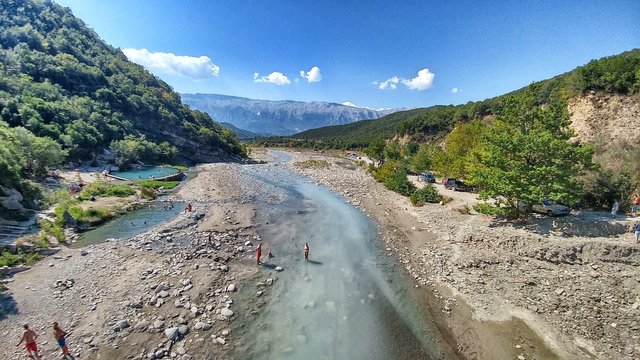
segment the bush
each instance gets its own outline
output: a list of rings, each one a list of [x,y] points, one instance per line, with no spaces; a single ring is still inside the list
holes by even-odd
[[[141,181],[138,181],[134,183],[142,187],[146,187],[156,189],[163,187],[166,189],[171,189],[177,186],[180,182],[181,181],[168,181],[149,180],[145,180]]]
[[[12,266],[18,263],[19,259],[17,255],[13,254],[8,251],[2,249],[2,253],[0,255],[0,267],[3,266]]]
[[[61,226],[51,221],[44,220],[40,222],[41,231],[41,238],[46,238],[47,234],[48,235],[55,237],[58,242],[65,242],[65,236],[64,231]]]
[[[437,203],[442,200],[442,196],[438,193],[436,189],[432,184],[428,183],[422,188],[416,191],[411,195],[410,199],[413,205],[420,206],[424,205],[426,203]]]
[[[478,203],[473,206],[473,209],[477,212],[483,214],[495,216],[510,216],[514,215],[513,209],[501,207],[497,207],[488,203]]]
[[[393,191],[405,196],[411,196],[415,192],[416,188],[408,179],[406,173],[399,171],[394,174],[392,178],[384,182],[385,187]]]
[[[156,198],[156,192],[154,188],[153,187],[149,187],[143,186],[140,189],[141,195],[143,198],[151,200]]]
[[[83,189],[78,198],[82,200],[87,200],[92,197],[105,196],[109,196],[124,197],[136,194],[135,191],[130,185],[122,184],[113,184],[106,182],[102,181],[98,181],[86,185]]]

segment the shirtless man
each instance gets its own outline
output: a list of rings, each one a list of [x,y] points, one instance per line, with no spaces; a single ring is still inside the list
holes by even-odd
[[[63,352],[63,359],[67,359],[67,357],[71,357],[70,353],[66,344],[66,339],[67,333],[59,327],[58,323],[54,321],[53,326],[54,332],[54,336],[58,344],[61,348]]]
[[[308,262],[309,252],[309,247],[308,243],[305,243],[304,248],[304,261],[307,262]]]
[[[30,357],[34,357],[36,360],[40,360],[40,356],[38,354],[38,350],[36,340],[38,337],[36,333],[32,330],[25,323],[24,328],[25,330],[20,340],[16,345],[17,348],[24,340],[25,344],[25,347]],[[33,356],[32,354],[33,351]]]

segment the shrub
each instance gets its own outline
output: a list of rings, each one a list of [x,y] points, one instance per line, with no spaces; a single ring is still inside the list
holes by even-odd
[[[402,195],[407,196],[411,196],[417,188],[408,180],[406,173],[399,171],[394,174],[392,178],[385,181],[384,184],[388,189],[396,192]]]
[[[97,181],[86,185],[80,194],[79,199],[83,200],[87,200],[92,197],[105,196],[109,196],[124,197],[129,196],[135,194],[135,190],[129,185],[125,184],[112,184],[107,182],[101,181]]]
[[[12,266],[18,263],[19,259],[18,255],[13,254],[8,251],[2,249],[2,253],[0,255],[0,267],[3,266]]]
[[[438,193],[436,189],[432,184],[428,183],[422,188],[416,191],[411,195],[410,199],[413,205],[420,206],[424,205],[426,203],[437,203],[442,200],[442,196]]]
[[[478,203],[473,206],[473,209],[477,212],[483,214],[497,216],[510,216],[514,215],[513,209],[502,207],[498,207],[491,204],[484,202],[486,203]]]
[[[146,187],[156,189],[162,187],[166,189],[171,189],[177,186],[180,182],[181,181],[169,181],[149,180],[145,180],[141,181],[138,181],[134,183],[142,187]]]
[[[156,197],[156,192],[154,188],[152,187],[150,187],[142,186],[140,189],[141,196],[146,199],[150,199],[148,200],[155,199]]]

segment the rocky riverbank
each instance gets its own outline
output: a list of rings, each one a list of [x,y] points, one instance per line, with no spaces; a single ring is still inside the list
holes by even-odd
[[[21,324],[28,323],[40,336],[41,353],[48,357],[59,351],[51,333],[51,323],[56,320],[70,334],[68,342],[72,352],[77,358],[198,359],[220,356],[230,359],[235,340],[231,326],[238,315],[236,297],[240,284],[257,288],[254,297],[266,294],[275,280],[271,277],[262,279],[257,273],[252,250],[260,240],[255,233],[251,207],[241,204],[246,201],[242,188],[243,180],[234,165],[213,164],[198,167],[199,175],[179,190],[179,199],[193,204],[193,212],[184,212],[171,222],[128,240],[115,240],[81,249],[66,249],[40,262],[28,271],[16,275],[7,282],[8,291],[1,293],[0,332],[5,344],[16,343],[21,333]],[[24,349],[10,346],[0,348],[0,358],[15,359],[25,355]],[[244,304],[242,311],[251,312],[256,304]],[[227,207],[225,212],[213,211],[221,206]]]
[[[640,323],[638,319],[640,303],[640,246],[634,243],[632,234],[620,232],[618,228],[628,228],[634,219],[622,218],[617,220],[583,214],[559,218],[533,217],[526,222],[513,224],[463,210],[466,204],[456,200],[446,205],[430,204],[423,207],[413,207],[407,198],[386,190],[352,160],[307,153],[292,153],[291,166],[341,194],[352,204],[361,208],[379,223],[387,250],[394,253],[418,286],[425,288],[425,300],[464,358],[475,359],[502,358],[536,359],[543,358],[583,359],[594,358],[634,359],[640,357]],[[332,164],[328,169],[296,167],[294,163],[310,159],[324,160]],[[614,229],[608,237],[606,229]]]

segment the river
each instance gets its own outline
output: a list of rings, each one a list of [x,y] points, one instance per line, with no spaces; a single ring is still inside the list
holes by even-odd
[[[257,196],[264,252],[271,250],[276,255],[262,266],[260,275],[277,277],[275,284],[270,290],[270,298],[257,317],[243,321],[243,326],[237,329],[247,342],[238,348],[237,357],[249,359],[386,359],[424,359],[455,358],[424,310],[418,304],[413,295],[412,283],[394,260],[381,249],[376,226],[363,212],[326,188],[281,167],[272,167],[270,171],[264,171],[264,165],[243,166],[243,170],[284,194],[284,200],[276,202]],[[241,295],[248,299],[256,294],[256,288],[248,285]],[[310,247],[310,261],[305,263],[302,249],[306,241]],[[284,161],[288,155],[282,152],[275,152],[278,162]],[[280,273],[273,272],[274,266],[282,266],[285,270]]]

